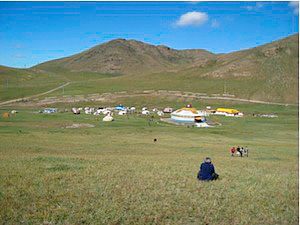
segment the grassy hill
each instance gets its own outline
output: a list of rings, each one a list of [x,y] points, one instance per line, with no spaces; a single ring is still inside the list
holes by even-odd
[[[197,92],[212,94],[219,94],[228,93],[240,98],[286,103],[298,103],[299,45],[299,34],[254,48],[227,54],[214,54],[201,49],[177,50],[164,46],[155,46],[132,40],[117,39],[72,56],[43,63],[29,69],[17,69],[0,67],[1,95],[1,100],[32,94],[45,89],[56,86],[64,82],[72,82],[65,90],[64,94],[70,95],[151,89],[156,90],[173,90]],[[63,95],[60,90],[51,95]],[[5,87],[9,78],[9,88]]]
[[[103,91],[147,89],[158,89],[177,90],[212,93],[220,93],[227,92],[242,98],[279,102],[298,103],[299,45],[299,35],[297,34],[284,39],[251,49],[236,52],[228,54],[213,54],[203,50],[177,50],[162,46],[149,45],[144,43],[130,40],[118,39],[95,47],[79,54],[66,58],[45,63],[37,66],[37,68],[57,71],[57,68],[63,68],[68,71],[93,71],[127,75],[114,80],[108,79],[92,83],[84,82],[80,84],[93,91],[101,91],[104,85]],[[83,94],[86,91],[81,91],[77,84],[73,89]],[[119,68],[115,70],[110,68]],[[75,92],[71,90],[70,94]]]
[[[1,66],[0,67],[0,101],[3,101],[18,98],[25,97],[31,95],[37,94],[56,87],[60,85],[65,82],[63,78],[57,74],[46,71],[37,70],[31,69],[19,69]]]
[[[195,61],[204,60],[213,56],[213,54],[203,50],[192,50],[180,51],[164,46],[156,46],[133,40],[117,39],[101,45],[99,45],[94,47],[81,53],[61,59],[55,60],[38,65],[37,68],[48,70],[55,70],[58,68],[63,68],[72,71],[85,71],[103,73],[140,74],[151,73],[170,70],[175,70],[183,67]]]

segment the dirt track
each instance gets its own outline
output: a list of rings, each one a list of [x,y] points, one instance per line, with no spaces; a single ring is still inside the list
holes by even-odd
[[[62,88],[70,84],[70,81],[60,86],[45,92],[38,94],[22,98],[15,99],[7,101],[0,103],[0,106],[9,104],[11,105],[14,103],[20,104],[20,102],[26,100],[27,102],[22,104],[29,106],[50,104],[54,104],[60,102],[70,102],[93,101],[104,101],[108,99],[123,97],[147,96],[151,95],[156,96],[170,96],[187,98],[206,99],[225,100],[230,101],[247,102],[251,103],[268,104],[275,105],[294,106],[298,106],[299,104],[282,103],[270,102],[265,101],[244,99],[232,97],[225,96],[221,96],[217,94],[208,97],[206,93],[201,93],[183,92],[177,91],[157,90],[159,91],[152,90],[148,90],[130,93],[124,92],[120,92],[97,94],[91,94],[85,97],[83,95],[71,96],[62,96],[47,98],[38,102],[29,101],[27,100],[45,95]]]
[[[31,98],[40,97],[40,96],[45,95],[57,90],[62,88],[70,84],[70,82],[68,82],[60,86],[45,92],[38,94],[26,97],[15,99],[3,102],[0,103],[0,105],[4,105],[18,102],[31,99]]]

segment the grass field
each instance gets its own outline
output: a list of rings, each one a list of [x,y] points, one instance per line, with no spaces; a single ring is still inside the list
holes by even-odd
[[[116,116],[113,123],[103,123],[101,117],[86,115],[75,116],[70,113],[61,113],[49,115],[35,114],[37,110],[23,109],[14,117],[0,120],[0,224],[225,224],[289,224],[299,224],[298,131],[298,107],[271,106],[248,104],[227,104],[221,106],[228,107],[235,106],[247,114],[244,118],[212,117],[210,119],[223,125],[212,128],[191,128],[174,126],[161,122],[156,118],[152,121],[140,115]],[[220,180],[213,182],[198,182],[196,177],[200,164],[205,156],[211,156]],[[229,148],[236,145],[248,146],[250,150],[249,157],[230,157]],[[93,124],[94,128],[67,129],[63,128],[74,123]],[[260,118],[251,116],[252,112],[261,113],[276,113],[279,118]],[[153,138],[159,139],[154,144]]]

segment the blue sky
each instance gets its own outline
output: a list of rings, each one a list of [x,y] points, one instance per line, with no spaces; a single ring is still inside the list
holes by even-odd
[[[298,2],[188,2],[4,2],[0,2],[0,65],[22,68],[29,67],[42,62],[72,55],[102,43],[118,38],[133,39],[156,45],[162,44],[177,49],[205,49],[214,53],[226,53],[254,47],[298,33],[299,21]]]

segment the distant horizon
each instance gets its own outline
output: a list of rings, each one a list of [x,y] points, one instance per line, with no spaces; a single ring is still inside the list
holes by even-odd
[[[177,50],[201,49],[216,54],[226,54],[253,48],[286,38],[299,33],[299,3],[295,1],[290,2],[169,2],[160,2],[0,2],[0,17],[2,22],[0,26],[0,65],[15,68],[29,68],[45,62],[70,56],[116,39],[136,40],[151,45],[164,45]]]

